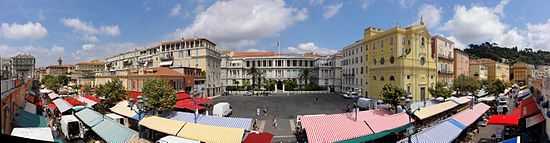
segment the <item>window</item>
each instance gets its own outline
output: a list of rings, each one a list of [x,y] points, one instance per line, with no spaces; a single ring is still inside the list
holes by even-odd
[[[407,79],[410,79],[410,75],[407,75]]]
[[[375,65],[376,65],[377,62],[376,59],[373,59],[374,66]]]
[[[377,79],[376,76],[373,76],[373,80],[376,80]]]
[[[384,65],[385,61],[383,57],[382,57],[380,61],[380,64],[383,65]]]
[[[423,36],[421,39],[421,47],[424,47],[425,39]]]
[[[379,80],[384,81],[384,77],[383,76],[379,78],[381,79]]]
[[[294,60],[291,62],[293,63],[292,66],[297,66],[297,62],[298,61]]]
[[[392,57],[394,56],[390,57],[390,63],[393,64],[394,62],[394,57]]]
[[[361,67],[361,69],[360,73],[363,74],[363,67]]]
[[[422,57],[420,59],[420,64],[423,65],[425,64],[425,59],[426,58]]]
[[[395,77],[394,76],[390,76],[390,81],[395,81]]]

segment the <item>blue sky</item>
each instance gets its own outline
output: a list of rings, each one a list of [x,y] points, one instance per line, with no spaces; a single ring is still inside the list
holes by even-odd
[[[468,44],[491,41],[507,46],[517,46],[521,48],[532,48],[550,51],[550,1],[546,0],[466,0],[462,1],[448,0],[292,0],[226,0],[222,1],[204,0],[123,0],[119,1],[101,0],[87,0],[75,1],[63,0],[54,2],[43,0],[0,0],[0,55],[11,56],[18,53],[30,53],[37,57],[39,66],[53,64],[58,57],[62,56],[68,64],[80,61],[103,58],[129,49],[142,48],[157,43],[161,40],[169,40],[181,37],[206,37],[217,43],[219,47],[235,50],[250,51],[276,50],[275,43],[280,40],[282,52],[302,53],[311,51],[323,54],[331,54],[351,43],[362,38],[363,29],[370,26],[386,29],[399,25],[406,26],[419,21],[421,15],[433,35],[440,34],[456,42],[459,49]]]

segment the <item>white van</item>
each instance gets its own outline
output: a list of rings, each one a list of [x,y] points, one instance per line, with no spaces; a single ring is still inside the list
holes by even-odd
[[[179,137],[173,136],[166,136],[156,141],[156,143],[200,143],[200,141],[192,140]]]
[[[360,98],[357,100],[357,104],[360,109],[361,110],[365,110],[374,109],[376,105],[376,102],[374,100],[366,98]]]
[[[126,127],[129,127],[129,124],[128,119],[121,116],[113,113],[108,113],[110,114],[105,114],[105,116],[106,116],[111,119],[112,119],[122,125]]]
[[[222,103],[218,103],[213,106],[213,110],[212,112],[213,116],[217,116],[222,117],[229,116],[232,112],[232,108],[230,104],[226,102],[220,102]]]
[[[82,123],[73,115],[65,115],[61,117],[60,125],[61,123],[61,130],[66,139],[69,140],[80,138],[83,138],[84,136],[84,127]]]

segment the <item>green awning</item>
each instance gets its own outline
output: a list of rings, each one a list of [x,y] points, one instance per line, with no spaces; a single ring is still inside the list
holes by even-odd
[[[394,133],[398,133],[408,128],[411,124],[409,124],[396,128],[384,131],[381,132],[368,135],[356,138],[342,141],[337,142],[339,143],[362,143],[376,140],[391,134]]]
[[[42,116],[34,114],[27,112],[22,109],[18,109],[16,114],[15,121],[15,126],[18,127],[48,127],[48,123],[46,118]]]

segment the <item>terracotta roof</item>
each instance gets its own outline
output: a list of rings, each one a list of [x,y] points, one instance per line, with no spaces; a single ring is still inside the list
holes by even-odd
[[[166,67],[157,67],[159,68],[154,68],[146,70],[146,72],[142,75],[141,76],[153,75],[154,76],[184,76],[183,74],[176,71],[168,68]]]
[[[53,65],[47,66],[47,68],[56,67],[74,67],[74,65],[68,65],[64,64],[66,65]]]
[[[229,56],[234,57],[261,57],[276,56],[276,53],[271,51],[259,52],[246,52],[242,51],[244,52],[231,52],[229,55]]]

